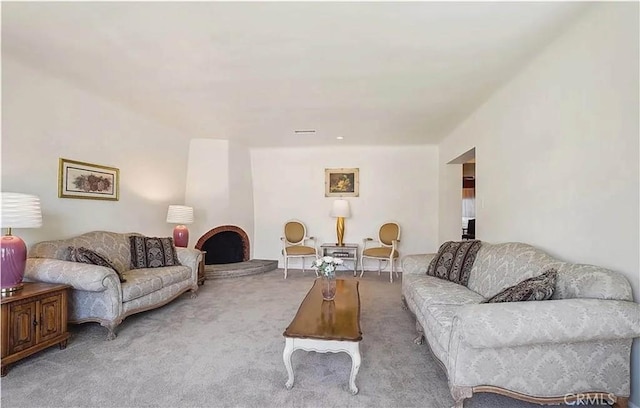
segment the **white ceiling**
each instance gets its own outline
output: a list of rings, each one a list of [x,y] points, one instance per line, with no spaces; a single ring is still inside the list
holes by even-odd
[[[238,140],[251,146],[269,146],[347,144],[412,144],[437,143],[556,35],[588,5],[572,2],[408,2],[404,3],[252,2],[41,2],[2,3],[2,53],[39,68],[172,127],[179,128],[186,138],[203,137]],[[316,134],[294,134],[295,129],[316,129]]]

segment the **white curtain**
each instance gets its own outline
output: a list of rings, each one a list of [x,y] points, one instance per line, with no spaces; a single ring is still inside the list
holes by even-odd
[[[462,188],[462,216],[464,219],[475,218],[476,214],[475,209],[475,188]]]

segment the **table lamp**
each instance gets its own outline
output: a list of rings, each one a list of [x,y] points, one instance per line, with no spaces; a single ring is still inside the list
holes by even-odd
[[[1,266],[0,283],[0,293],[5,294],[19,290],[23,287],[22,281],[24,276],[26,262],[27,250],[25,242],[19,237],[12,235],[12,228],[37,228],[42,226],[42,217],[40,199],[35,195],[7,192],[1,192],[1,227],[7,229],[6,235],[1,238],[0,245]]]
[[[193,223],[194,219],[192,207],[181,205],[169,205],[166,221],[168,223],[172,223],[177,224],[173,231],[173,236],[175,247],[187,247],[189,238],[189,233],[188,228],[183,224],[188,224]]]
[[[337,218],[336,227],[338,246],[344,246],[343,240],[345,227],[344,224],[344,218],[350,217],[350,210],[349,201],[342,199],[333,201],[332,209],[330,213],[331,217]]]

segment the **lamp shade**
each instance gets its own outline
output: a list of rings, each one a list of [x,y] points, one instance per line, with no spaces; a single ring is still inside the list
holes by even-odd
[[[332,208],[330,214],[331,217],[336,217],[336,218],[340,217],[347,218],[351,216],[349,202],[345,200],[340,199],[333,202]]]
[[[192,207],[180,205],[170,205],[168,209],[166,221],[167,223],[184,224],[189,224],[194,222],[193,208]]]
[[[1,192],[1,224],[2,228],[37,228],[42,226],[42,215],[40,201],[39,197],[34,195],[9,192]]]

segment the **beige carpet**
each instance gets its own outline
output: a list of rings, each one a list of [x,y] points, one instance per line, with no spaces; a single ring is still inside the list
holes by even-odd
[[[403,309],[400,297],[400,278],[390,285],[387,274],[367,273],[361,280],[360,289],[362,305],[361,324],[363,339],[361,344],[362,362],[356,382],[361,392],[352,397],[347,386],[351,363],[348,354],[322,354],[299,351],[293,353],[295,385],[289,392],[284,386],[287,376],[282,360],[284,341],[282,333],[293,317],[315,276],[312,272],[290,271],[288,280],[283,280],[282,269],[264,274],[210,281],[201,286],[198,298],[192,299],[186,294],[162,308],[129,317],[117,330],[118,336],[115,341],[105,341],[107,330],[94,323],[71,326],[72,337],[66,350],[51,348],[13,365],[1,382],[1,402],[3,408],[22,407],[364,407],[400,407],[447,408],[453,403],[448,390],[445,376],[425,346],[417,346],[411,341],[415,336],[413,316]],[[478,394],[464,404],[468,408],[508,408],[539,407],[491,394]],[[353,279],[348,272],[337,277]]]

